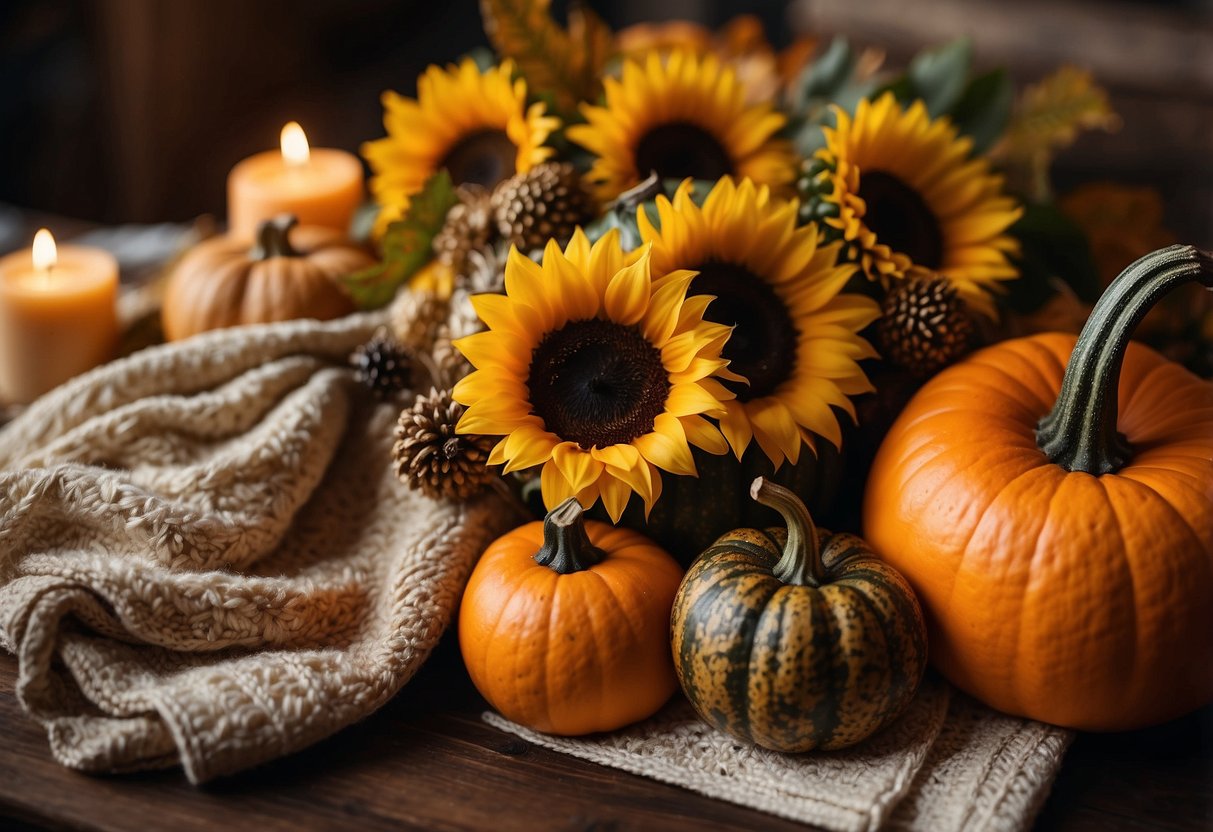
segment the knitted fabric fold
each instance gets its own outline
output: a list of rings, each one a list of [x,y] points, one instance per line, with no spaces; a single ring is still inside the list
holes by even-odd
[[[513,520],[505,505],[489,495],[464,506],[433,502],[403,487],[392,475],[389,454],[397,408],[371,401],[345,368],[346,356],[382,323],[381,316],[362,315],[324,324],[304,321],[222,331],[142,352],[94,371],[46,395],[0,432],[0,642],[19,657],[18,697],[27,711],[45,726],[53,753],[62,764],[95,773],[182,765],[189,779],[198,783],[298,750],[370,714],[411,678],[444,631],[478,552]]]

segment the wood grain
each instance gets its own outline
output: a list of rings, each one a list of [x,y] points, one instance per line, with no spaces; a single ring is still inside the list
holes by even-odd
[[[0,828],[119,830],[169,829],[180,832],[228,827],[273,830],[356,828],[363,829],[623,830],[628,829],[699,830],[740,829],[790,830],[804,827],[666,785],[548,751],[486,726],[478,717],[485,706],[469,683],[453,640],[447,639],[415,680],[381,712],[302,753],[199,789],[189,785],[178,770],[97,778],[65,770],[51,759],[42,730],[23,714],[13,694],[17,668],[13,657],[0,655],[0,726],[7,741],[0,750]],[[1068,757],[1039,825],[1049,830],[1206,830],[1213,827],[1213,707],[1181,721],[1140,733],[1079,737]]]

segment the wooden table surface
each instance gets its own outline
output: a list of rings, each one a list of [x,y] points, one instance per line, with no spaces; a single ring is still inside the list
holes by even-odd
[[[13,694],[17,663],[11,656],[0,656],[0,730],[5,738],[0,755],[0,829],[79,828],[94,830],[309,829],[359,829],[626,830],[800,829],[804,827],[652,781],[538,748],[480,722],[483,705],[464,673],[456,646],[447,638],[416,679],[376,715],[303,752],[238,776],[195,789],[176,771],[105,777],[91,777],[63,769],[51,759],[41,728],[24,716]],[[1136,734],[1080,736],[1071,749],[1037,826],[1045,830],[1213,830],[1213,707],[1183,720]]]

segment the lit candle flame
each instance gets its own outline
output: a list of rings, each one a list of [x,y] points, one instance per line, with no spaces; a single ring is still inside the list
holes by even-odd
[[[284,160],[288,166],[297,167],[307,164],[310,157],[310,148],[304,131],[297,122],[292,121],[286,124],[282,129],[280,137],[281,150]]]
[[[32,254],[33,264],[36,270],[47,276],[57,262],[57,247],[52,234],[47,228],[41,228],[35,235],[32,246]]]

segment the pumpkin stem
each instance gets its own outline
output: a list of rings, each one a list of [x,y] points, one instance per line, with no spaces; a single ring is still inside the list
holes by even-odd
[[[250,259],[257,261],[268,259],[272,257],[297,257],[301,254],[291,246],[289,240],[289,232],[298,222],[296,216],[289,214],[283,214],[263,221],[258,225],[255,244],[250,253]]]
[[[1195,280],[1213,290],[1213,255],[1188,245],[1176,245],[1147,254],[1124,270],[1103,293],[1082,330],[1066,368],[1058,398],[1051,411],[1039,422],[1036,433],[1037,445],[1053,462],[1070,471],[1081,471],[1097,476],[1119,470],[1130,461],[1133,452],[1125,436],[1117,430],[1119,380],[1124,354],[1135,327],[1160,298],[1182,284]]]
[[[599,563],[606,558],[606,553],[591,543],[585,528],[582,508],[576,497],[570,497],[546,515],[544,522],[544,542],[534,558],[536,562],[561,574],[567,574],[585,570]]]
[[[786,584],[817,587],[825,583],[826,571],[822,558],[817,530],[804,503],[788,488],[758,477],[751,484],[750,495],[756,501],[780,513],[784,519],[787,527],[787,537],[782,556],[773,569],[774,576]]]

